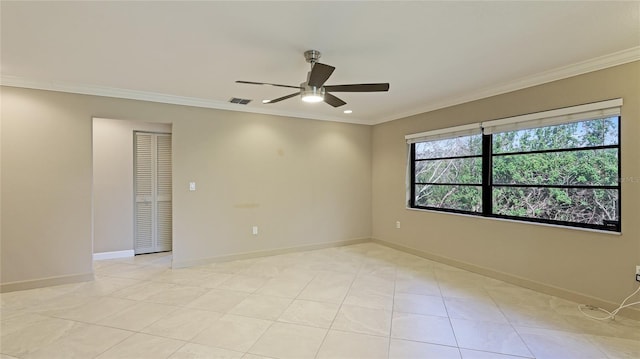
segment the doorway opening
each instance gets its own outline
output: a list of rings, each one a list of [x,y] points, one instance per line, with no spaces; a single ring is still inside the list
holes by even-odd
[[[136,218],[136,202],[134,177],[135,167],[135,132],[146,132],[171,136],[172,128],[171,124],[100,118],[93,118],[92,146],[93,150],[93,259],[107,259],[129,257],[135,256]],[[172,210],[168,208],[167,204],[161,204],[165,222],[160,233],[172,227]],[[171,190],[164,181],[162,191]],[[162,247],[171,252],[173,245],[171,240],[171,245]],[[168,168],[165,162],[163,172]],[[169,141],[169,151],[171,148],[171,141]],[[164,239],[168,237],[163,233]]]

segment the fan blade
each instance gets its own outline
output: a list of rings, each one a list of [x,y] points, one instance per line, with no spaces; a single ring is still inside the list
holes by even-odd
[[[308,83],[309,86],[321,87],[327,80],[335,69],[334,67],[320,63],[315,63],[313,66],[309,76]]]
[[[279,84],[267,83],[254,82],[248,81],[236,81],[234,82],[243,84],[262,85],[269,85],[278,87],[293,88],[300,88],[300,86],[283,85]]]
[[[273,100],[269,100],[268,102],[264,102],[264,103],[269,104],[279,102],[293,97],[300,94],[300,92],[298,92],[278,98]]]
[[[334,107],[338,107],[342,106],[346,104],[346,102],[335,96],[325,92],[324,97],[324,102]]]
[[[389,83],[373,83],[371,84],[356,84],[336,85],[324,86],[326,91],[335,92],[374,92],[389,91]]]

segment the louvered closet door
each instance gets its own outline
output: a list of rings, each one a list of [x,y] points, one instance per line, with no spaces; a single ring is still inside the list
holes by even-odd
[[[136,254],[168,251],[172,249],[172,209],[171,194],[172,190],[171,177],[172,170],[171,155],[171,135],[135,132],[135,168],[134,172],[135,182],[135,223],[134,248]]]

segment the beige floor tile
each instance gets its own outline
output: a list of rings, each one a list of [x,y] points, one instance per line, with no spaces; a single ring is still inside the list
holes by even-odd
[[[496,304],[489,300],[485,300],[474,298],[443,298],[450,318],[454,318],[481,321],[487,321],[501,323],[509,323]]]
[[[522,359],[526,357],[524,357],[511,355],[501,354],[489,352],[485,352],[478,350],[464,349],[460,349],[460,353],[462,354],[462,359]]]
[[[439,280],[438,284],[443,297],[456,298],[467,298],[471,299],[475,298],[482,299],[490,297],[484,286],[481,283],[469,281],[445,281]]]
[[[242,359],[273,359],[275,358],[261,356],[253,354],[247,353],[243,356],[242,355]]]
[[[509,304],[503,303],[499,305],[501,311],[510,323],[515,326],[519,326],[550,329],[555,330],[568,330],[571,326],[564,317],[555,312],[550,308],[542,308],[538,306],[533,306],[517,304]]]
[[[50,317],[43,315],[22,310],[21,311],[17,311],[8,317],[2,317],[0,323],[0,335],[4,337],[14,332],[20,332],[26,330],[35,323],[43,321],[50,319]]]
[[[39,358],[46,359],[92,358],[98,355],[134,334],[129,331],[89,324],[81,324],[64,336],[52,343],[43,347],[27,356],[26,358],[33,359]]]
[[[185,344],[185,342],[172,339],[164,338],[141,333],[137,333],[112,347],[100,355],[95,358],[100,359],[130,359],[134,358],[139,359],[152,359],[167,358]]]
[[[459,359],[461,358],[459,350],[457,347],[445,346],[433,344],[395,339],[391,339],[389,351],[389,359],[411,359],[426,358],[449,359]]]
[[[439,296],[431,296],[407,293],[397,293],[394,298],[394,306],[393,310],[397,312],[411,313],[447,317],[447,310],[444,304],[443,298]]]
[[[460,319],[450,319],[458,342],[458,345],[462,348],[473,349],[517,356],[531,356],[531,353],[516,331],[508,324],[464,320]]]
[[[353,282],[350,289],[357,290],[363,290],[365,289],[376,294],[380,295],[384,295],[391,296],[394,294],[395,284],[393,279],[381,278],[370,275],[359,275]]]
[[[209,311],[186,308],[181,308],[173,312],[156,321],[152,324],[141,330],[142,332],[159,336],[188,341],[204,330],[209,327],[224,314]]]
[[[208,271],[200,269],[200,267],[194,267],[192,268],[184,268],[172,269],[155,276],[152,280],[160,282],[165,282],[187,286],[201,286],[209,280],[209,278],[215,274]]]
[[[333,273],[330,273],[325,271],[320,274],[309,283],[302,292],[298,295],[297,299],[301,299],[337,303],[341,303],[349,290],[354,277],[353,275]]]
[[[361,267],[358,273],[358,276],[371,276],[384,279],[395,281],[396,273],[396,267],[392,265],[378,261],[366,261]]]
[[[217,288],[221,289],[251,293],[256,291],[266,283],[267,279],[262,277],[241,275],[238,274],[219,284]]]
[[[176,287],[176,285],[171,283],[158,282],[142,281],[141,283],[133,285],[114,292],[109,296],[141,301],[149,299],[148,298],[172,289]]]
[[[320,348],[316,357],[318,359],[338,359],[342,358],[347,359],[383,359],[388,357],[389,338],[385,337],[373,336],[362,334],[330,330]]]
[[[178,309],[178,307],[161,304],[144,302],[140,302],[119,312],[102,319],[97,322],[97,324],[134,331],[138,331]]]
[[[278,319],[278,321],[283,322],[299,324],[323,328],[329,328],[331,325],[339,309],[339,304],[331,303],[302,300],[294,300]]]
[[[373,309],[346,305],[343,304],[340,309],[330,329],[382,336],[389,336],[391,325],[391,312],[377,309]]]
[[[617,338],[613,337],[591,336],[586,337],[610,358],[629,359],[635,359],[640,358],[640,341],[631,339]]]
[[[258,262],[253,264],[239,273],[240,274],[248,276],[257,277],[271,278],[279,276],[292,265],[288,263],[281,263],[269,261],[268,257],[267,257]]]
[[[223,273],[218,273],[212,272],[206,279],[202,281],[202,282],[199,286],[207,288],[217,288],[220,284],[229,279],[233,276],[233,274]]]
[[[393,315],[391,335],[392,338],[417,341],[435,344],[439,344],[452,346],[456,346],[456,340],[448,318],[435,316],[431,316],[409,313],[394,312]]]
[[[356,289],[352,287],[349,291],[342,304],[352,305],[366,308],[392,311],[394,300],[393,295],[381,295],[378,291],[372,290],[366,288]]]
[[[51,316],[66,310],[68,310],[76,308],[96,300],[96,297],[90,296],[80,295],[73,293],[61,295],[43,303],[38,304],[37,306],[29,308],[29,311],[47,316]]]
[[[240,260],[224,262],[220,262],[216,263],[206,266],[207,269],[214,272],[233,274],[236,274],[248,268],[255,263],[259,262],[259,259],[249,259],[245,260]]]
[[[578,307],[574,304],[571,309],[571,314],[565,314],[561,317],[569,324],[565,331],[594,335],[599,336],[616,337],[640,341],[640,322],[626,318],[618,315],[614,321],[609,320],[601,321],[591,319],[584,316],[575,308]],[[593,313],[593,315],[600,316],[604,313]],[[559,308],[555,308],[556,313]]]
[[[171,355],[168,359],[239,359],[243,357],[244,353],[237,352],[225,349],[218,348],[192,343],[187,343]]]
[[[273,322],[265,320],[226,314],[192,339],[193,342],[201,344],[242,352],[246,352],[263,334],[271,325]]]
[[[157,293],[148,297],[144,300],[151,302],[170,305],[183,306],[206,294],[210,289],[205,288],[190,286],[175,285],[175,286],[163,291]]]
[[[302,277],[278,276],[267,280],[264,285],[254,293],[273,296],[277,296],[289,298],[296,298],[307,285],[311,281],[313,277]]]
[[[96,296],[101,296],[108,295],[116,291],[141,283],[141,280],[125,278],[107,277],[102,278],[98,277],[93,281],[86,282],[74,289],[72,293],[81,295]]]
[[[233,314],[246,316],[261,319],[274,320],[278,319],[285,309],[289,306],[293,299],[278,297],[252,294],[247,297],[230,310],[229,313]]]
[[[107,274],[109,276],[134,279],[145,280],[152,280],[155,276],[159,275],[171,269],[166,267],[146,266],[142,266],[133,264],[133,268],[131,268],[113,273]]]
[[[199,309],[226,313],[247,298],[249,294],[243,292],[215,289],[211,289],[205,294],[187,304],[187,307],[195,309]]]
[[[396,280],[395,293],[407,293],[424,295],[433,296],[441,296],[440,289],[437,282],[434,278],[402,278]]]
[[[11,330],[0,332],[0,349],[2,353],[18,357],[23,357],[49,345],[72,332],[84,324],[73,321],[54,318],[45,318],[44,320],[40,320],[21,327],[19,330]]]
[[[546,329],[521,327],[516,327],[517,331],[533,354],[538,359],[567,358],[577,358],[586,359],[605,358],[606,354],[601,351],[597,345],[589,341],[586,336]]]
[[[274,323],[253,346],[249,351],[250,353],[283,359],[295,359],[314,358],[327,333],[326,329],[317,328],[293,324],[283,323]]]
[[[98,297],[95,301],[91,301],[78,307],[61,311],[54,314],[56,317],[90,323],[95,323],[107,317],[115,314],[135,305],[140,302],[125,299],[108,297]]]
[[[509,355],[490,352],[481,351],[466,349],[459,349],[462,355],[462,359],[521,359],[526,358],[521,356],[513,356]]]

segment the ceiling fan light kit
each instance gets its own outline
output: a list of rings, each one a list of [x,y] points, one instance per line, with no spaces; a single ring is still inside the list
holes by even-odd
[[[303,83],[301,86],[301,95],[302,101],[310,103],[315,103],[324,101],[325,89],[322,87],[310,86]]]
[[[357,84],[333,85],[324,85],[335,69],[335,67],[317,62],[322,54],[316,50],[309,50],[304,53],[305,60],[311,64],[311,69],[308,73],[307,80],[298,86],[285,85],[248,81],[235,81],[238,83],[256,85],[268,85],[277,87],[294,88],[300,89],[299,91],[282,97],[271,100],[263,100],[262,104],[270,104],[275,103],[300,95],[303,102],[311,103],[324,102],[334,107],[344,106],[346,102],[328,92],[380,92],[389,90],[389,83],[383,83]]]

